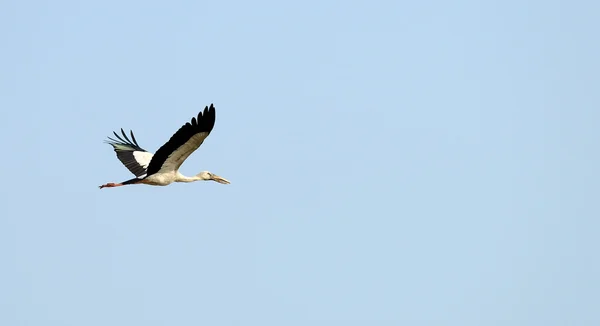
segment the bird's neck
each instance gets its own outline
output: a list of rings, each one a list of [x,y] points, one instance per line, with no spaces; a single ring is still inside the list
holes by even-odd
[[[187,183],[202,180],[199,176],[194,176],[190,177],[180,174],[178,174],[177,177],[176,182],[180,182]]]

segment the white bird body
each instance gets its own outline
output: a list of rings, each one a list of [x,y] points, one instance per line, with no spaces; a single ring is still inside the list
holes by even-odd
[[[173,172],[168,172],[164,173],[159,173],[149,176],[141,181],[141,183],[157,186],[166,186],[174,182],[177,182],[178,178],[177,174]]]
[[[130,140],[121,128],[123,138],[113,131],[117,139],[110,138],[107,142],[112,146],[119,160],[137,177],[120,183],[110,183],[104,184],[99,188],[121,186],[131,184],[144,184],[156,186],[165,186],[175,182],[192,182],[202,180],[210,180],[229,185],[229,181],[210,172],[204,171],[192,177],[183,176],[179,171],[180,166],[194,151],[198,149],[213,129],[216,117],[214,106],[211,104],[210,109],[208,106],[194,118],[183,126],[154,154],[146,151],[139,146],[132,132]]]
[[[203,180],[211,180],[211,178],[206,178],[198,176],[189,177],[177,172],[168,171],[168,172],[154,174],[143,179],[140,183],[157,186],[166,186],[174,182],[188,183],[191,182]]]

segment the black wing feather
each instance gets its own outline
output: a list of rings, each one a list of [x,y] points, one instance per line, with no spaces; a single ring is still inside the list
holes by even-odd
[[[159,171],[171,153],[175,151],[196,134],[205,132],[210,134],[215,124],[216,115],[214,106],[211,103],[210,107],[206,106],[203,111],[200,112],[197,117],[193,117],[191,121],[182,126],[169,140],[169,141],[157,150],[147,168],[147,175],[149,176]]]
[[[105,141],[113,147],[118,159],[122,162],[127,169],[137,177],[145,176],[147,170],[135,160],[134,152],[138,151],[141,152],[148,152],[140,147],[133,136],[133,132],[131,130],[130,132],[132,136],[133,142],[127,137],[123,129],[120,129],[125,139],[121,138],[117,133],[113,131],[113,133],[118,140],[110,137],[106,137],[111,141]]]
[[[139,146],[136,140],[132,131],[133,130],[130,130],[130,134],[134,144],[139,147]]]

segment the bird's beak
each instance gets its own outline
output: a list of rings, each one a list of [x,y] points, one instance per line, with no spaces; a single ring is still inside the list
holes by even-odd
[[[229,184],[231,183],[227,180],[219,176],[215,175],[213,175],[212,180],[213,180],[219,183],[224,184]]]

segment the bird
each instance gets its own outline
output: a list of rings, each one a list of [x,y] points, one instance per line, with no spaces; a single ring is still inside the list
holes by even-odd
[[[210,107],[206,107],[182,127],[163,145],[153,154],[139,146],[131,129],[130,132],[131,140],[121,127],[122,137],[113,131],[116,139],[110,137],[104,142],[112,145],[117,157],[130,172],[134,174],[135,178],[118,183],[109,183],[103,184],[98,188],[115,187],[137,184],[143,184],[155,186],[166,186],[174,182],[180,182],[187,183],[201,180],[206,181],[211,180],[223,184],[231,184],[226,179],[207,171],[203,171],[192,177],[184,176],[179,172],[179,168],[190,155],[201,146],[214,127],[216,117],[215,106],[211,103]]]

